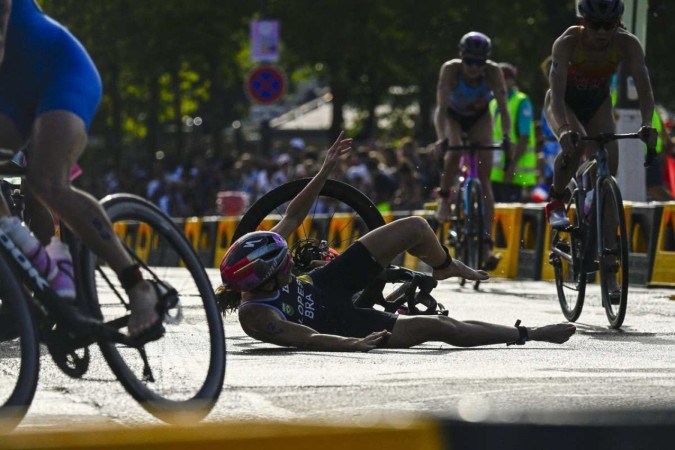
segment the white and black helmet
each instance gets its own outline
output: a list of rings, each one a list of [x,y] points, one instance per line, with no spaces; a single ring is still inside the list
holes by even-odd
[[[600,22],[612,22],[620,19],[624,11],[624,4],[623,0],[578,0],[578,10],[579,16],[585,20]]]

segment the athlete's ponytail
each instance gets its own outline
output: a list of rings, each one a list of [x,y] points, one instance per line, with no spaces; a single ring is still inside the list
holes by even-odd
[[[235,312],[238,308],[241,301],[241,292],[230,289],[225,286],[222,284],[216,288],[215,293],[216,298],[217,302],[222,314],[231,313]]]

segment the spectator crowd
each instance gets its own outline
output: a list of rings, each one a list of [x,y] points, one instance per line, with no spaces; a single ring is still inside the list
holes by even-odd
[[[247,152],[237,155],[214,156],[205,151],[196,151],[182,163],[171,163],[166,159],[155,159],[150,168],[136,164],[129,170],[123,170],[111,165],[102,177],[82,177],[81,186],[99,198],[111,193],[124,192],[134,193],[150,200],[172,217],[222,215],[217,203],[218,192],[230,191],[242,193],[248,205],[270,190],[289,181],[314,175],[323,161],[322,148],[305,145],[302,139],[294,139],[288,144],[279,144],[266,156]],[[404,138],[395,144],[377,141],[356,143],[352,152],[333,173],[334,178],[352,185],[366,194],[382,211],[423,209],[425,202],[436,200],[439,183],[439,162],[434,160],[431,144],[424,146],[409,138]],[[550,184],[551,151],[546,149],[551,143],[544,127],[536,123],[538,164],[538,185],[523,191],[523,201],[545,201],[547,196],[541,196],[540,189]]]

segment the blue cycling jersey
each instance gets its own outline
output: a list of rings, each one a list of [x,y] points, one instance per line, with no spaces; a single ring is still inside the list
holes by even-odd
[[[102,91],[101,80],[96,67],[84,48],[68,30],[44,14],[34,0],[13,0],[5,44],[5,57],[0,68],[0,112],[10,117],[25,138],[29,136],[35,118],[44,112],[58,110],[70,111],[82,119],[88,129],[101,99]]]
[[[450,110],[457,115],[466,117],[478,115],[484,113],[487,109],[490,101],[493,97],[493,92],[489,89],[485,76],[481,77],[478,84],[474,86],[467,84],[460,69],[459,76],[459,81],[456,87],[450,92],[449,103]]]

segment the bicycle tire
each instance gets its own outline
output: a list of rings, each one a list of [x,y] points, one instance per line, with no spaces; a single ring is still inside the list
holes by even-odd
[[[4,433],[12,430],[19,424],[27,412],[36,392],[39,373],[40,357],[39,341],[35,325],[26,295],[15,273],[3,256],[0,257],[0,377],[0,432]],[[16,352],[20,352],[20,356],[16,356]]]
[[[102,353],[115,375],[132,397],[140,403],[148,412],[169,423],[179,422],[187,419],[200,420],[210,412],[219,396],[223,385],[225,369],[225,340],[223,323],[211,284],[201,262],[193,249],[175,223],[153,204],[139,197],[126,194],[119,194],[105,197],[101,203],[111,221],[118,229],[131,226],[136,227],[136,234],[125,234],[127,252],[133,253],[129,247],[133,242],[137,245],[147,244],[163,251],[154,255],[151,249],[145,254],[143,248],[136,253],[148,265],[154,264],[157,271],[162,270],[176,279],[181,275],[180,286],[173,286],[178,290],[183,309],[189,309],[186,316],[190,315],[189,322],[185,320],[174,327],[167,325],[164,337],[143,347],[153,361],[174,356],[178,353],[184,353],[178,364],[162,366],[162,376],[166,373],[166,383],[142,379],[148,375],[137,368],[141,365],[136,354],[137,350],[116,345],[110,342],[98,342]],[[83,266],[85,295],[90,301],[90,308],[96,317],[108,320],[107,314],[103,314],[102,295],[110,295],[106,288],[121,290],[121,286],[106,285],[101,279],[96,280],[97,258],[90,252],[83,248],[84,253],[78,259]],[[199,344],[194,344],[193,340],[202,337],[206,340],[204,333],[208,333],[208,351],[201,356]],[[196,385],[187,390],[186,382],[194,376]],[[200,362],[202,367],[196,370],[187,362]],[[182,262],[181,268],[173,266],[177,261]],[[106,272],[106,268],[99,266],[100,274]],[[179,386],[174,385],[179,381],[184,382]],[[117,281],[115,274],[108,274]]]
[[[572,264],[558,255],[552,253],[549,260],[554,269],[554,275],[558,299],[564,316],[568,321],[573,322],[578,319],[583,309],[587,279],[585,268],[584,255],[586,244],[585,234],[589,231],[586,224],[582,223],[582,218],[579,212],[584,210],[580,208],[583,203],[577,198],[577,208],[571,228],[567,231],[554,230],[551,247],[559,250],[569,255],[572,260]],[[570,283],[575,284],[572,288]]]
[[[482,200],[482,188],[479,179],[470,179],[460,193],[458,214],[463,214],[462,227],[463,244],[462,245],[462,261],[470,267],[478,269],[482,268],[482,263],[484,228],[484,210]],[[475,290],[479,289],[480,281],[476,280],[473,284]],[[464,286],[466,281],[463,277],[460,281],[460,285]]]
[[[621,193],[615,180],[611,177],[607,177],[600,180],[599,191],[600,196],[597,196],[599,225],[597,229],[602,231],[600,235],[602,240],[601,244],[598,248],[602,249],[599,260],[600,279],[602,302],[611,328],[616,329],[620,328],[624,321],[627,308],[629,273],[627,232]],[[616,266],[616,272],[621,289],[617,304],[612,304],[608,282],[609,274],[615,269],[609,266]],[[612,238],[605,235],[604,225],[610,215],[617,217],[618,236],[616,235]]]
[[[377,208],[369,198],[357,189],[345,183],[328,178],[322,188],[308,216],[309,222],[305,222],[289,239],[289,246],[293,247],[294,241],[311,238],[315,240],[321,240],[325,238],[331,248],[343,250],[364,232],[370,231],[384,225],[385,221]],[[258,199],[244,214],[236,228],[232,238],[233,242],[246,233],[258,230],[268,216],[273,215],[272,223],[282,217],[285,211],[284,205],[291,200],[310,182],[311,178],[305,178],[286,183],[271,190]],[[321,213],[317,211],[317,205],[332,200],[342,203],[332,212]],[[329,225],[337,215],[345,213],[345,223],[340,225],[343,229],[337,230],[331,230]],[[344,233],[348,226],[352,229],[349,233]],[[325,220],[323,225],[318,224],[318,220]],[[337,211],[344,206],[344,212]],[[296,261],[296,267],[303,266]],[[353,214],[353,218],[348,217]]]

